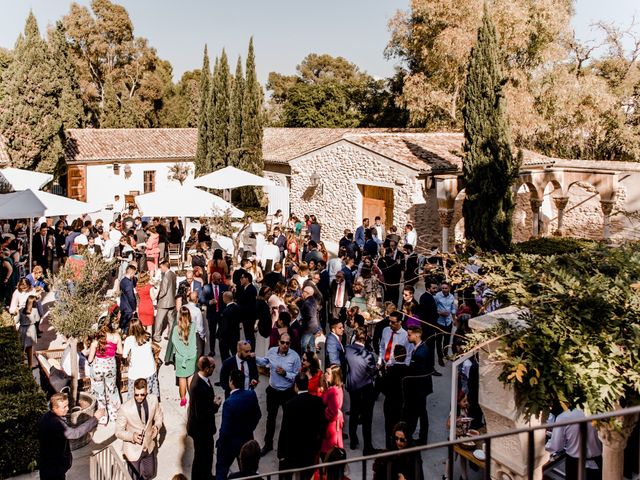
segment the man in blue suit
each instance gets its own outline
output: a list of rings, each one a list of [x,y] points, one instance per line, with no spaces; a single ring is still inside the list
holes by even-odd
[[[137,302],[135,292],[134,290],[136,283],[134,276],[137,268],[133,265],[128,265],[125,272],[125,275],[120,282],[120,310],[121,314],[119,328],[126,334],[128,330],[129,323],[133,315],[137,308]]]
[[[211,283],[205,284],[200,293],[199,304],[206,306],[206,317],[209,328],[209,343],[210,355],[215,356],[215,341],[219,322],[220,322],[225,306],[223,299],[223,294],[229,287],[222,282],[222,275],[218,272],[214,272],[211,277]]]
[[[344,325],[339,319],[332,319],[330,330],[326,338],[325,351],[326,351],[325,368],[334,365],[339,366],[343,368],[345,364],[345,351],[342,342],[342,338],[344,334]]]
[[[257,396],[254,390],[241,390],[244,383],[244,376],[241,371],[235,370],[230,373],[229,381],[230,395],[223,404],[222,417],[217,446],[216,480],[226,480],[230,467],[238,456],[243,445],[248,441],[253,439],[253,434],[261,417],[261,413]]]
[[[258,384],[259,378],[259,374],[256,362],[255,355],[252,355],[252,351],[251,344],[246,340],[240,340],[237,344],[237,354],[228,358],[223,363],[220,372],[220,385],[224,388],[225,398],[228,398],[231,392],[229,381],[230,376],[232,371],[237,370],[242,372],[244,376],[244,382],[241,388],[243,390],[253,389]]]
[[[410,434],[413,435],[419,420],[420,424],[419,436],[415,444],[420,445],[426,445],[428,440],[429,420],[427,406],[427,398],[433,391],[432,377],[434,369],[434,357],[431,345],[422,339],[424,330],[418,326],[410,326],[408,330],[408,340],[414,347],[409,367],[410,374],[404,380],[404,391],[412,392],[405,399],[403,418],[408,424]]]

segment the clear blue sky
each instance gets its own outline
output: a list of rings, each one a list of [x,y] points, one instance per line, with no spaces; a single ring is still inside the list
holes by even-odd
[[[173,0],[118,0],[128,10],[137,35],[146,37],[161,57],[170,61],[174,69],[174,79],[178,79],[184,71],[201,67],[203,44],[208,43],[210,52],[215,56],[224,46],[234,66],[238,54],[245,55],[249,37],[254,36],[259,79],[264,83],[269,72],[294,73],[296,65],[310,52],[344,56],[375,77],[387,77],[393,72],[394,60],[386,61],[382,53],[389,38],[387,23],[397,9],[408,9],[409,0],[323,0],[317,1],[285,0],[191,0],[180,2]],[[0,47],[12,48],[30,9],[34,11],[42,33],[51,24],[69,11],[70,0],[2,0],[0,20]],[[574,25],[580,39],[594,38],[589,26],[596,21],[604,19],[628,26],[634,14],[640,22],[640,0],[576,0],[576,14]],[[90,0],[77,0],[78,4],[89,5]]]

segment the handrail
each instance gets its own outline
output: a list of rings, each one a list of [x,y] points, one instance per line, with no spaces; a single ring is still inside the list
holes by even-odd
[[[90,457],[90,480],[134,480],[130,474],[126,463],[120,457],[112,443],[110,445],[97,452]]]
[[[250,480],[262,478],[276,478],[281,475],[291,475],[301,472],[317,470],[326,467],[345,465],[359,462],[365,465],[367,461],[374,460],[442,448],[447,448],[452,452],[454,446],[467,442],[469,438],[462,438],[453,440],[437,442],[426,445],[407,448],[399,451],[389,451],[366,456],[361,456],[338,461],[318,464],[306,467],[275,471],[263,474],[258,474],[241,478],[245,480]],[[551,428],[579,424],[585,425],[589,422],[604,420],[619,417],[640,414],[640,405],[610,412],[602,413],[578,419],[560,421],[533,426],[523,427],[502,432],[479,435],[473,437],[474,442],[488,440],[490,445],[491,440],[498,438],[526,433],[531,435],[538,430],[545,430]],[[586,436],[581,428],[581,443],[586,443]],[[529,455],[529,463],[532,464],[533,458]],[[487,460],[490,460],[491,456],[487,454]],[[363,479],[366,474],[363,470]]]

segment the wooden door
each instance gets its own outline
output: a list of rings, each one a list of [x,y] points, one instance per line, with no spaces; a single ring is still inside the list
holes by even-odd
[[[69,165],[67,172],[67,194],[69,198],[75,199],[81,201],[86,202],[86,165]]]
[[[382,219],[386,219],[386,210],[385,201],[381,199],[377,199],[373,198],[363,197],[363,213],[362,218],[369,218],[371,226],[373,225],[375,217],[378,216]]]

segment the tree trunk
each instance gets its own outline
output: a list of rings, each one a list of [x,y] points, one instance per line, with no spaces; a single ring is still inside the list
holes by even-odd
[[[71,410],[76,404],[78,400],[78,376],[79,378],[78,362],[77,339],[73,338],[70,338],[71,352],[70,351],[71,371],[72,372],[71,379],[71,389],[69,401],[69,409]]]
[[[628,438],[638,420],[638,415],[630,415],[623,417],[617,417],[622,424],[622,427],[618,429],[608,423],[603,423],[598,426],[598,435],[602,442],[603,448],[603,465],[602,478],[609,480],[622,480],[624,467],[624,450],[626,446]]]

